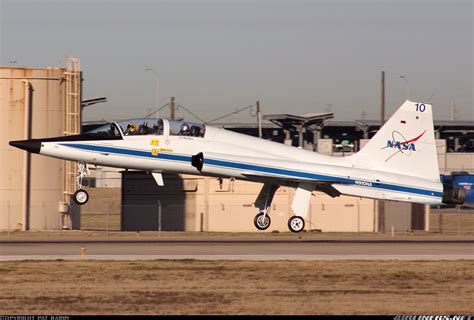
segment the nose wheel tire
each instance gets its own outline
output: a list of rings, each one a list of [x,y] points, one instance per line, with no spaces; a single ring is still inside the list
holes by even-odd
[[[260,213],[255,216],[254,221],[255,227],[259,230],[266,230],[270,226],[271,222],[270,216],[267,214],[264,215],[264,213]]]
[[[298,233],[305,229],[305,224],[304,219],[298,216],[293,216],[289,219],[288,223],[288,227],[291,232]]]
[[[83,205],[88,202],[89,198],[88,192],[83,189],[78,189],[73,195],[73,199],[75,203],[79,205]]]

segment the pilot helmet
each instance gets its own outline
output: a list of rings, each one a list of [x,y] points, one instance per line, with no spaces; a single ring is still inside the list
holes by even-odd
[[[186,133],[189,132],[189,125],[185,123],[184,122],[181,126],[180,132],[181,131],[182,133]]]
[[[128,131],[132,133],[134,133],[136,131],[136,127],[134,123],[129,123],[127,127],[127,131]]]

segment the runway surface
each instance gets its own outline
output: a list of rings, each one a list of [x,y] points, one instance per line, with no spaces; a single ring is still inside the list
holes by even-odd
[[[84,259],[123,260],[163,259],[239,260],[341,260],[345,259],[368,260],[443,260],[474,259],[474,240],[420,240],[416,241],[360,240],[213,240],[177,240],[163,239],[161,240],[80,240],[64,240],[32,241],[24,240],[0,241],[0,261],[33,259],[40,260],[63,259],[67,260]]]

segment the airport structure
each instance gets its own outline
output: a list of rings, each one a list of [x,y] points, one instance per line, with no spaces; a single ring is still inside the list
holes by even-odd
[[[252,222],[255,212],[253,203],[262,186],[258,183],[227,179],[187,175],[164,174],[164,187],[158,186],[150,174],[134,171],[123,172],[116,181],[122,184],[121,188],[92,188],[91,199],[81,208],[80,229],[100,229],[134,231],[178,231],[235,232],[257,232]],[[386,207],[385,220],[379,221],[377,201],[371,199],[343,196],[332,198],[321,192],[314,192],[311,203],[307,220],[307,230],[315,230],[325,232],[375,232],[389,230],[392,225],[396,231],[417,230],[425,230],[426,207],[407,203],[391,203],[392,207]],[[287,220],[293,215],[290,208],[294,192],[293,188],[281,187],[275,194],[269,212],[272,219],[272,225],[268,231],[287,232]],[[112,176],[112,170],[107,175]]]
[[[81,132],[82,78],[78,59],[69,59],[67,68],[28,68],[0,67],[0,117],[1,121],[0,152],[0,230],[104,229],[133,231],[146,230],[201,231],[256,231],[252,221],[256,211],[253,204],[261,187],[260,183],[187,175],[164,175],[165,187],[158,187],[149,173],[102,167],[93,167],[91,176],[86,181],[92,196],[90,202],[81,207],[73,205],[70,198],[76,187],[74,177],[76,170],[75,163],[32,155],[9,146],[7,141],[75,134]],[[227,129],[319,152],[323,154],[344,156],[360,150],[379,128],[377,121],[334,121],[330,112],[304,115],[267,115],[260,131],[256,123],[223,123],[216,125]],[[384,207],[376,200],[344,196],[333,198],[316,191],[311,201],[306,229],[327,232],[377,232],[417,230],[430,230],[429,206],[385,201]],[[474,173],[474,153],[471,149],[474,124],[464,121],[435,121],[440,172],[446,174],[458,171]],[[287,231],[287,219],[292,215],[290,205],[294,190],[282,186],[277,192],[270,209],[273,224],[268,231]],[[83,124],[84,132],[99,124]]]

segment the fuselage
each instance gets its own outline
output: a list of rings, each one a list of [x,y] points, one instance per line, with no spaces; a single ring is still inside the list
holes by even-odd
[[[172,127],[177,126],[176,122],[161,120],[162,128],[157,132],[146,134],[127,134],[122,126],[116,124],[115,136],[102,139],[96,135],[89,135],[94,139],[89,139],[87,134],[71,139],[64,137],[53,139],[41,139],[39,154],[63,159],[98,165],[156,172],[178,173],[215,176],[265,182],[272,179],[281,185],[302,181],[316,185],[326,181],[342,194],[354,196],[429,204],[442,204],[443,185],[438,181],[433,181],[396,172],[373,170],[356,163],[352,156],[344,157],[325,156],[314,152],[209,126],[201,126],[201,133],[191,134],[182,134]],[[199,171],[192,162],[192,157],[197,154],[204,154],[204,167]]]

